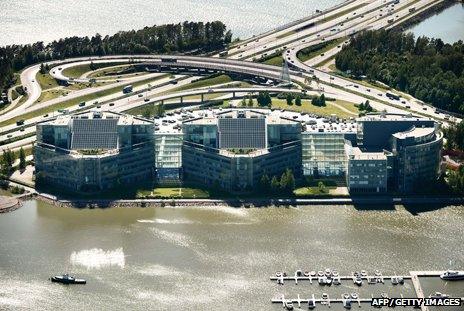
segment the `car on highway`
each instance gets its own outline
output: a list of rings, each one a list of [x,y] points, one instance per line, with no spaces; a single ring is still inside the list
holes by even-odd
[[[114,103],[109,103],[109,105],[110,107],[114,106]]]
[[[12,138],[14,136],[12,134],[8,134],[7,137],[8,138]]]
[[[149,102],[150,99],[149,98],[145,98],[144,101],[145,102]]]
[[[85,102],[81,102],[81,104],[80,102],[78,106],[80,107],[84,107],[86,103]]]
[[[17,126],[21,126],[24,125],[25,121],[26,120],[18,120],[16,123]]]
[[[143,94],[141,93],[137,95],[139,96],[137,97],[143,97]]]

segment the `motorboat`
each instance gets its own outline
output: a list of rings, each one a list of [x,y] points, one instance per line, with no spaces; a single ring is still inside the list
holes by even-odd
[[[351,309],[351,301],[350,299],[346,299],[344,300],[343,301],[343,307],[346,309]]]
[[[380,276],[381,274],[382,273],[378,270],[375,270],[374,273],[375,276]]]
[[[400,276],[398,278],[397,276],[398,283],[402,285],[404,284],[404,278]]]
[[[333,270],[332,272],[332,276],[337,277],[335,276],[339,276],[339,274],[337,270]]]
[[[303,274],[301,270],[297,270],[295,273],[295,276],[300,277],[303,275]]]
[[[464,272],[460,271],[447,270],[447,271],[440,275],[440,278],[443,280],[464,280]]]
[[[349,299],[350,298],[350,294],[346,293],[345,293],[343,294],[342,295],[343,299]]]
[[[323,275],[324,277],[324,272],[322,271],[318,271],[318,276],[322,277]]]
[[[398,285],[399,281],[398,283],[398,278],[394,276],[395,277],[391,277],[391,281],[392,285]]]
[[[322,299],[324,300],[328,300],[329,299],[329,295],[326,293],[322,293]]]
[[[360,277],[356,277],[354,280],[354,284],[359,285],[357,286],[361,286],[363,282],[362,278]]]
[[[325,284],[329,286],[332,285],[333,279],[329,277],[330,278],[326,278]]]
[[[86,280],[82,279],[77,279],[67,274],[64,274],[62,275],[53,276],[49,279],[53,282],[55,282],[65,284],[86,284]]]
[[[331,269],[327,268],[326,270],[325,268],[325,275],[329,277],[330,275],[331,277],[332,273]]]
[[[312,277],[316,276],[317,272],[316,274],[316,271],[311,271],[310,274]]]
[[[341,284],[340,277],[334,277],[332,283],[335,285],[339,285]]]
[[[449,295],[441,293],[442,292],[435,292],[435,293],[430,295],[429,298],[445,298],[449,297]]]
[[[351,298],[354,299],[358,299],[358,297],[359,297],[357,293],[351,293]]]
[[[356,270],[353,274],[353,276],[358,277],[356,276],[360,276],[360,273],[357,271]]]
[[[293,302],[289,300],[286,300],[284,303],[285,308],[288,310],[294,310]]]
[[[311,274],[307,271],[305,271],[304,274],[305,277],[309,277],[310,275]]]
[[[319,285],[325,285],[327,280],[327,278],[325,277],[319,277],[318,280]]]
[[[275,276],[276,274],[276,277],[282,277],[283,275],[283,273],[281,272],[276,272]]]
[[[367,276],[367,271],[365,270],[361,270],[361,276]]]

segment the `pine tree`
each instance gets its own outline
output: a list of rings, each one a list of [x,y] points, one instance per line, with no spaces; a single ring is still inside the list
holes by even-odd
[[[280,183],[277,177],[275,176],[274,175],[271,181],[271,190],[273,191],[277,191],[279,189],[280,185]]]
[[[267,191],[269,190],[270,182],[269,176],[265,173],[264,173],[261,178],[260,183],[261,189],[265,191]]]
[[[289,93],[286,95],[286,99],[287,105],[293,105],[293,95]]]
[[[326,106],[326,100],[324,92],[320,97],[319,102],[320,100],[320,106]]]
[[[250,95],[248,99],[248,105],[249,107],[253,107],[253,99],[251,95]]]
[[[295,103],[297,106],[301,106],[302,104],[301,96],[298,95],[295,100]]]
[[[23,148],[21,146],[19,153],[19,161],[20,159],[19,167],[22,171],[23,170],[26,168],[26,156]]]

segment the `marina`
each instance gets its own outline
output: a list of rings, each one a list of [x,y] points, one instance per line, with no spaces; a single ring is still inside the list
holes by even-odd
[[[270,277],[270,281],[275,281],[280,285],[284,285],[286,281],[292,281],[296,286],[301,281],[309,281],[309,285],[316,281],[320,286],[336,284],[334,280],[341,281],[351,281],[359,287],[363,285],[363,281],[367,281],[367,284],[384,284],[388,280],[387,284],[392,286],[403,285],[405,280],[409,280],[412,282],[416,298],[423,299],[427,297],[422,289],[420,278],[439,278],[446,282],[445,276],[451,273],[457,275],[456,280],[458,280],[462,272],[438,271],[410,271],[408,275],[392,275],[384,276],[379,270],[375,270],[374,275],[369,275],[364,269],[359,272],[351,272],[351,275],[339,276],[335,270],[325,269],[325,271],[305,271],[297,270],[292,277],[285,272],[277,272],[275,276]],[[370,294],[370,298],[361,297],[358,293],[354,292],[350,294],[345,293],[340,295],[333,295],[337,298],[332,298],[326,293],[322,293],[321,298],[316,298],[316,294],[311,294],[309,298],[301,298],[300,294],[297,294],[297,298],[287,298],[282,294],[280,298],[274,298],[270,301],[275,304],[280,304],[288,310],[293,310],[293,303],[301,308],[302,304],[307,305],[309,309],[314,309],[318,304],[329,307],[333,304],[342,304],[345,309],[351,309],[353,303],[359,307],[363,304],[371,304],[374,298],[388,298],[388,294],[384,292],[379,295]],[[437,292],[429,297],[448,297],[448,295]],[[430,311],[429,307],[421,304],[420,309],[423,311]],[[333,281],[329,283],[321,282],[322,277]],[[405,298],[403,294],[399,294],[399,298]],[[464,301],[464,297],[462,297],[460,301]],[[342,284],[338,282],[337,285]]]

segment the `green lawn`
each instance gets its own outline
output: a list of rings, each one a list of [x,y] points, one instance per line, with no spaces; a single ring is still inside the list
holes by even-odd
[[[323,196],[330,195],[330,190],[335,189],[337,188],[335,187],[328,187],[326,186],[323,191],[318,187],[304,187],[298,188],[293,191],[294,195],[298,197],[317,196]]]
[[[99,78],[108,76],[112,75],[116,75],[122,70],[130,66],[131,65],[120,65],[122,66],[117,66],[110,68],[98,70],[88,75],[88,78]]]
[[[191,198],[197,198],[204,199],[209,198],[210,194],[206,191],[201,189],[184,187],[170,187],[164,188],[155,188],[151,191],[147,190],[142,190],[136,193],[138,198],[171,198],[175,199],[186,198],[186,199]]]
[[[298,59],[303,62],[307,61],[313,58],[334,48],[339,45],[347,39],[345,38],[340,38],[334,40],[322,43],[316,44],[318,45],[311,46],[300,51],[297,55]]]
[[[281,54],[277,55],[264,61],[263,63],[265,64],[277,66],[282,67],[283,65],[283,59]]]
[[[39,83],[42,89],[42,90],[46,90],[52,88],[58,87],[59,86],[56,80],[48,73],[42,74],[39,72],[36,77],[37,82]]]
[[[286,100],[282,99],[272,98],[272,107],[278,109],[283,109],[291,111],[311,113],[323,116],[330,116],[334,114],[341,118],[346,118],[353,117],[358,115],[358,110],[353,103],[338,100],[334,101],[326,101],[326,107],[320,107],[312,105],[310,100],[302,100],[302,105],[298,106],[294,104],[288,106]],[[351,112],[351,114],[341,109],[334,105],[335,104],[342,106]]]
[[[80,65],[67,68],[62,71],[63,75],[68,77],[77,78],[88,72],[93,71],[90,67],[90,64],[82,64],[84,65]],[[112,63],[94,63],[94,68],[98,69],[108,67],[114,66],[114,64]]]
[[[66,91],[61,89],[53,89],[55,90],[51,90],[43,91],[40,96],[36,102],[36,104],[42,102],[43,102],[57,98],[63,96],[67,95],[69,92]]]

